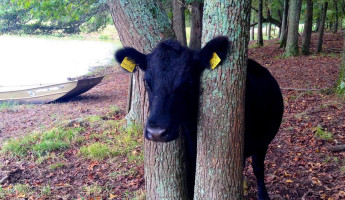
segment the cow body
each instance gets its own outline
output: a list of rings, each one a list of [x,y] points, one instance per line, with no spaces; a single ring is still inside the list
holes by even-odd
[[[158,142],[168,142],[178,138],[181,129],[186,141],[188,175],[187,179],[190,193],[192,198],[193,194],[195,173],[196,157],[196,150],[197,124],[200,78],[201,74],[204,69],[209,67],[209,62],[214,51],[223,61],[226,57],[229,43],[227,37],[218,37],[209,42],[201,51],[195,51],[182,46],[178,42],[171,40],[161,42],[150,54],[146,55],[142,54],[131,48],[124,48],[116,53],[116,58],[120,63],[126,57],[132,59],[145,73],[144,79],[148,93],[150,114],[147,121],[144,133],[147,139]],[[244,157],[252,156],[252,164],[258,185],[258,199],[269,199],[265,186],[264,179],[264,161],[268,146],[277,133],[282,119],[283,111],[283,101],[280,89],[278,84],[268,70],[256,62],[248,59],[245,104],[245,110]]]

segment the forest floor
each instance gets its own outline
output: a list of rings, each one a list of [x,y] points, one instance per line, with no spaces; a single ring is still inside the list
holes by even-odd
[[[106,72],[108,75],[103,82],[88,92],[69,101],[42,105],[0,105],[0,199],[145,199],[143,171],[142,133],[139,128],[133,125],[122,129],[126,103],[129,75],[117,68],[108,68]],[[285,111],[281,128],[267,152],[265,175],[267,189],[272,199],[345,199],[345,152],[331,152],[327,147],[345,143],[345,102],[329,91],[337,77],[343,41],[343,35],[327,33],[324,39],[323,54],[315,54],[317,35],[313,35],[312,48],[312,55],[287,58],[280,58],[283,52],[276,40],[265,41],[265,47],[255,47],[255,42],[250,42],[249,56],[269,69],[279,82],[284,98]],[[248,158],[244,172],[247,185],[245,199],[256,199],[256,181]]]

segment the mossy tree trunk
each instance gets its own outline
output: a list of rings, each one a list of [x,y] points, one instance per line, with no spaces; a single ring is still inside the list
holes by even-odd
[[[338,78],[336,82],[336,93],[340,96],[345,97],[345,38],[344,41],[342,56],[341,65],[340,65]]]
[[[213,70],[205,70],[201,79],[201,92],[198,125],[197,154],[197,163],[194,199],[199,200],[210,199],[208,200],[238,199],[242,199],[243,195],[243,154],[244,112],[244,97],[246,74],[248,43],[249,35],[250,10],[251,0],[245,0],[241,1],[233,0],[223,0],[217,1],[205,0],[204,5],[203,31],[202,42],[205,46],[206,42],[218,35],[227,35],[232,43],[226,59],[222,65]]]
[[[288,29],[286,45],[284,55],[284,57],[297,56],[299,55],[298,36],[299,23],[300,19],[300,14],[301,10],[302,0],[291,0],[290,3],[289,7],[288,22]]]
[[[305,23],[303,36],[302,41],[302,54],[305,55],[309,55],[310,53],[310,48],[312,31],[313,11],[313,0],[308,0],[306,1],[307,5],[306,10]]]
[[[191,30],[189,47],[193,49],[197,49],[197,50],[201,48],[201,44],[202,28],[203,7],[203,3],[202,3],[198,1],[193,1],[191,4],[192,8],[191,15]]]
[[[320,53],[322,51],[322,47],[324,31],[326,18],[327,10],[328,6],[328,2],[326,1],[324,4],[322,11],[321,21],[319,29],[319,35],[317,45],[317,53]]]
[[[172,18],[173,23],[173,27],[176,37],[176,38],[183,46],[187,46],[186,34],[185,17],[185,1],[183,0],[172,0],[173,16],[173,20]]]
[[[175,36],[168,18],[165,12],[158,1],[143,0],[139,3],[135,0],[108,0],[110,11],[121,41],[124,46],[130,46],[135,48],[141,52],[146,53],[150,52],[160,41],[166,38],[175,38]],[[183,143],[182,138],[174,142],[168,143],[155,143],[145,140],[144,143],[144,156],[146,195],[147,199],[187,199],[186,170],[184,158]],[[126,120],[144,125],[148,115],[148,102],[146,90],[143,81],[143,73],[139,68],[133,75],[133,85],[131,109]]]
[[[263,33],[262,29],[263,23],[263,0],[259,0],[258,9],[258,26],[257,41],[257,45],[259,46],[263,46]]]

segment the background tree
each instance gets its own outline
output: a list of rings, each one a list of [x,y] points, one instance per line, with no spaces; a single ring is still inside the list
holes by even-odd
[[[336,93],[341,96],[344,97],[345,97],[345,39],[344,42],[342,55],[341,62],[339,69],[339,73],[338,78],[335,85]]]
[[[175,32],[176,38],[183,46],[187,46],[186,34],[185,17],[185,1],[183,0],[172,0],[173,16],[172,20],[173,24],[173,28]]]
[[[200,49],[201,47],[202,28],[203,8],[203,2],[199,0],[195,0],[191,2],[191,8],[192,6],[191,13],[191,30],[189,47],[193,49]],[[190,1],[187,1],[187,3],[190,3]]]
[[[284,57],[295,56],[299,55],[298,38],[298,33],[300,16],[302,0],[291,0],[290,3],[289,7],[288,22],[288,29],[287,40],[284,55]]]
[[[258,31],[257,36],[257,45],[259,46],[263,46],[263,35],[262,31],[263,19],[263,0],[259,0],[258,7],[258,28],[257,33]]]
[[[301,51],[303,55],[309,55],[310,53],[310,47],[312,31],[313,21],[313,0],[306,0],[306,14],[305,19],[303,36],[302,41],[302,51]]]
[[[175,38],[175,36],[167,15],[159,2],[146,0],[139,4],[134,0],[124,2],[115,0],[108,2],[113,19],[121,41],[124,46],[130,46],[135,48],[144,53],[147,53],[162,40],[166,38]],[[186,172],[184,158],[184,148],[182,138],[176,141],[168,143],[156,143],[144,140],[144,156],[146,197],[149,199],[187,199]],[[146,121],[148,112],[148,103],[146,92],[143,81],[143,72],[138,69],[133,75],[133,80],[132,107],[131,111],[132,115],[129,120],[133,120],[138,123],[142,124]]]
[[[322,9],[322,14],[321,19],[322,19],[320,24],[319,35],[317,45],[317,51],[319,54],[322,50],[322,47],[324,31],[325,23],[327,15],[326,16],[327,12],[328,4],[327,0],[324,4],[323,8]]]
[[[212,199],[216,200],[229,199],[242,199],[243,189],[242,177],[243,175],[243,142],[244,120],[244,97],[248,43],[249,35],[250,9],[251,1],[235,1],[237,0],[218,1],[206,0],[204,5],[203,36],[202,42],[205,43],[218,35],[228,35],[232,45],[228,53],[227,59],[223,65],[213,70],[205,70],[202,76],[202,93],[200,101],[197,149],[197,169],[194,199]]]
[[[334,14],[334,29],[333,33],[337,33],[338,29],[338,23],[339,19],[338,14],[338,0],[333,0]]]

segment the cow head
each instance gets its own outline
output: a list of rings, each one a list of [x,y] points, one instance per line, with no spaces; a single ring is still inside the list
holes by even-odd
[[[118,62],[129,71],[134,71],[136,65],[145,72],[144,80],[148,94],[150,111],[146,126],[144,133],[147,139],[157,142],[168,142],[179,138],[179,129],[184,122],[190,120],[192,109],[197,110],[199,91],[200,74],[205,68],[214,67],[222,62],[226,57],[229,44],[227,37],[220,36],[208,42],[204,48],[199,51],[195,51],[181,45],[177,41],[171,40],[167,40],[160,43],[153,50],[150,54],[145,55],[132,48],[127,47],[117,51],[115,56]]]

